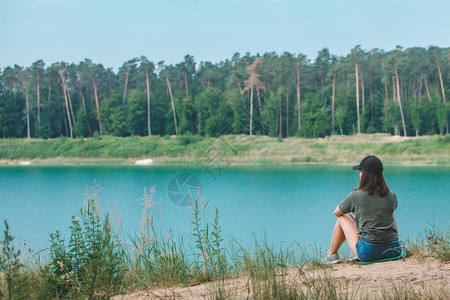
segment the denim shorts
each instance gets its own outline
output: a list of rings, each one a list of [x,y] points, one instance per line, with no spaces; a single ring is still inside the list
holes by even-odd
[[[366,263],[386,260],[393,259],[401,257],[403,253],[401,245],[398,240],[389,242],[370,242],[360,238],[359,242],[356,245],[356,249],[358,257],[362,263]]]

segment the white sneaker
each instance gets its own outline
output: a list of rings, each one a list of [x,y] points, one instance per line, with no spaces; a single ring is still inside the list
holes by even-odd
[[[321,260],[322,263],[327,264],[333,264],[340,263],[341,261],[339,256],[336,252],[335,254],[329,255],[328,254],[324,256]]]
[[[347,262],[357,262],[361,261],[354,255],[352,253],[349,258],[346,259]]]

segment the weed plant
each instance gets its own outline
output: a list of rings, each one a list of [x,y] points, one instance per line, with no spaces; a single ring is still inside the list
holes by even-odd
[[[450,228],[447,224],[447,228],[443,229],[438,228],[435,224],[430,224],[429,229],[424,230],[424,235],[420,233],[416,239],[408,239],[405,243],[405,248],[408,255],[414,255],[420,257],[434,257],[444,262],[450,262]]]
[[[141,226],[140,234],[136,237],[130,237],[132,246],[131,253],[126,254],[128,269],[133,270],[127,274],[127,285],[137,288],[149,288],[155,286],[170,286],[175,284],[192,285],[222,277],[227,275],[227,262],[221,234],[222,229],[219,224],[219,217],[217,209],[211,231],[206,215],[207,205],[202,199],[194,199],[192,206],[192,244],[185,244],[183,236],[175,237],[170,233],[166,238],[156,227],[151,209],[154,205],[154,195],[155,191],[154,187],[148,192],[144,189],[144,197],[143,222]]]
[[[50,234],[50,262],[40,268],[41,286],[37,295],[42,298],[62,298],[66,297],[73,298],[107,298],[120,291],[125,273],[124,262],[124,250],[112,228],[107,214],[102,222],[99,211],[97,194],[95,185],[93,195],[87,195],[85,205],[72,219],[72,224],[69,228],[70,234],[67,244],[59,231]]]
[[[5,225],[4,236],[0,243],[1,247],[0,264],[0,274],[2,278],[1,282],[0,297],[7,299],[11,299],[20,297],[20,292],[23,284],[22,280],[23,278],[20,273],[23,266],[19,259],[20,255],[20,250],[16,250],[13,242],[14,238],[9,234],[9,227],[7,222],[5,219],[4,223]]]
[[[154,217],[150,209],[154,206],[153,200],[155,192],[155,186],[148,192],[144,190],[144,201],[143,216],[140,233],[130,238],[132,246],[131,251],[126,254],[126,261],[129,271],[126,278],[127,286],[135,288],[150,288],[154,286],[165,286],[184,283],[191,281],[191,265],[185,250],[182,236],[176,239],[171,234],[167,237],[157,231],[154,221]]]
[[[204,271],[198,274],[201,282],[205,281],[209,281],[216,278],[226,276],[228,273],[228,267],[225,250],[222,245],[224,240],[221,235],[222,230],[219,224],[219,216],[217,208],[215,211],[214,221],[211,229],[207,217],[208,202],[204,202],[200,192],[200,199],[195,199],[193,202],[192,219],[192,235],[195,244],[195,248],[193,252],[194,256],[194,262],[197,272],[201,270]],[[202,212],[203,218],[199,217]]]

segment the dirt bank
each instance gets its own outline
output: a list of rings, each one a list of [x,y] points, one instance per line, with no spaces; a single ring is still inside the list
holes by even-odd
[[[398,294],[413,293],[428,298],[445,298],[450,295],[449,283],[450,273],[450,262],[445,263],[433,258],[418,259],[415,256],[401,260],[364,265],[357,263],[343,263],[334,265],[330,268],[320,269],[292,267],[287,269],[285,282],[293,285],[298,289],[307,292],[313,281],[320,285],[320,281],[333,284],[337,293],[350,298],[358,299],[362,298],[377,299],[387,294],[392,295]],[[221,294],[231,299],[243,299],[252,298],[254,282],[247,276],[242,276],[232,279],[228,279],[223,282],[213,282],[187,287],[157,288],[135,292],[127,295],[113,297],[116,300],[171,299],[214,299],[219,289],[222,289]]]

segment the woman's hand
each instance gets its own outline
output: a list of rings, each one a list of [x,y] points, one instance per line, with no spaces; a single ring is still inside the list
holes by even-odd
[[[335,210],[334,213],[337,217],[339,217],[343,215],[343,214],[340,209],[339,206],[340,205],[338,205]]]

